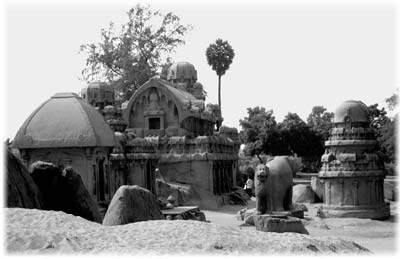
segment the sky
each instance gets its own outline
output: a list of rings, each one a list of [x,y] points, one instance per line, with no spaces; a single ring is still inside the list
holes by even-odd
[[[206,103],[218,103],[218,77],[207,63],[205,54],[206,48],[218,38],[228,41],[236,53],[230,68],[222,78],[222,106],[223,124],[240,129],[239,120],[247,116],[247,108],[261,106],[273,110],[277,121],[281,121],[288,112],[295,112],[305,121],[313,106],[321,105],[333,112],[341,102],[351,99],[360,100],[368,105],[376,103],[385,108],[385,100],[400,86],[396,76],[396,12],[393,1],[318,1],[263,1],[234,1],[229,4],[225,1],[197,1],[193,4],[188,5],[181,1],[150,1],[150,6],[164,13],[172,12],[179,16],[183,24],[191,24],[194,28],[185,37],[186,44],[177,48],[171,55],[174,61],[187,61],[195,65],[199,80],[208,94]],[[87,1],[56,4],[47,1],[16,1],[3,4],[3,47],[2,124],[4,128],[2,139],[13,138],[22,124],[37,107],[57,92],[78,92],[87,84],[80,79],[81,71],[85,66],[85,54],[79,54],[80,44],[100,42],[100,29],[108,27],[109,22],[113,21],[117,28],[126,20],[126,12],[137,2],[133,1],[103,1],[99,4]]]

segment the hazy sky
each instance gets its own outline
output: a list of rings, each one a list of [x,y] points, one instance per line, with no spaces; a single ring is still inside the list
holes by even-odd
[[[244,1],[234,5],[217,5],[212,2],[197,1],[196,5],[185,5],[181,2],[167,2],[168,6],[152,3],[153,8],[165,12],[171,11],[179,16],[184,24],[191,24],[195,28],[185,36],[186,44],[178,48],[172,56],[175,61],[189,61],[196,67],[199,80],[209,94],[206,102],[217,103],[217,75],[207,64],[205,54],[206,47],[218,38],[226,39],[234,48],[235,56],[231,67],[222,78],[222,111],[225,125],[239,127],[239,120],[246,116],[248,107],[262,106],[273,110],[278,122],[289,112],[296,112],[305,120],[314,105],[321,105],[332,111],[343,101],[350,99],[363,100],[367,105],[377,103],[385,106],[384,99],[390,96],[398,85],[395,75],[395,7],[388,4],[319,5],[307,3],[278,5]],[[57,92],[79,92],[85,83],[79,80],[80,72],[85,67],[85,56],[77,53],[81,44],[99,42],[101,28],[106,28],[111,20],[118,25],[126,20],[126,11],[136,3],[131,0],[129,4],[108,5],[104,2],[96,5],[91,2],[80,4],[51,5],[50,3],[30,5],[26,2],[22,4],[4,6],[5,22],[5,47],[5,86],[4,91],[5,137],[13,138],[21,125],[38,106]]]

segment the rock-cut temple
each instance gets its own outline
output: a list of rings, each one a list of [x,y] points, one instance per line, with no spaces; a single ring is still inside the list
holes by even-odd
[[[98,202],[108,203],[120,185],[139,185],[155,193],[155,169],[158,168],[163,179],[168,182],[188,185],[199,193],[200,197],[222,198],[236,183],[236,173],[238,165],[238,152],[240,144],[236,128],[222,127],[219,131],[215,130],[216,123],[222,121],[220,110],[214,105],[205,105],[206,94],[201,83],[197,82],[197,72],[192,64],[184,61],[172,65],[168,71],[167,77],[163,79],[154,77],[141,86],[128,101],[119,107],[115,105],[114,92],[109,85],[99,82],[91,83],[81,91],[81,97],[74,93],[57,93],[37,108],[27,119],[19,130],[13,142],[13,147],[19,149],[24,163],[29,168],[31,164],[38,160],[50,162],[61,167],[72,166],[80,175],[88,190]],[[201,207],[207,207],[207,203],[200,203]]]

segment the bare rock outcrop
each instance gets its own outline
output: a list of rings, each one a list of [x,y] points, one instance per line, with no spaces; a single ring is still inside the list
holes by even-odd
[[[7,198],[5,206],[8,207],[15,207],[33,209],[31,208],[42,209],[42,197],[39,189],[31,177],[28,171],[22,163],[12,154],[11,150],[7,148],[7,167],[6,165],[7,173]]]
[[[79,174],[74,171],[72,167],[68,167],[63,170],[50,163],[38,161],[31,165],[32,172],[31,174],[34,181],[43,195],[43,209],[48,210],[59,210],[76,216],[80,216],[88,220],[101,223],[102,219],[99,211],[95,202],[86,188]]]
[[[154,220],[160,220],[164,218],[159,207],[157,203],[156,198],[151,192],[143,188],[136,185],[133,186],[123,185],[116,192],[113,197],[106,213],[103,221],[103,225],[107,226],[122,225],[141,221]]]

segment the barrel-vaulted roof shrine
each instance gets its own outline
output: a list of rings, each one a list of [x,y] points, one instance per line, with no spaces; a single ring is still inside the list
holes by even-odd
[[[71,165],[81,177],[88,190],[98,202],[108,203],[119,186],[127,184],[142,186],[155,193],[155,171],[158,167],[163,180],[193,189],[200,197],[189,205],[199,205],[205,207],[216,207],[224,200],[223,196],[228,193],[235,184],[239,146],[240,144],[236,128],[223,127],[217,132],[214,127],[217,121],[222,121],[220,110],[214,105],[205,105],[206,94],[201,83],[197,82],[197,72],[193,65],[187,62],[178,62],[169,68],[166,78],[152,78],[140,87],[127,102],[119,106],[115,105],[114,93],[108,84],[100,82],[91,83],[81,91],[81,97],[73,93],[62,93],[56,94],[36,109],[20,128],[13,142],[13,147],[19,149],[25,165],[29,168],[32,163],[39,160],[50,162],[62,167]]]

